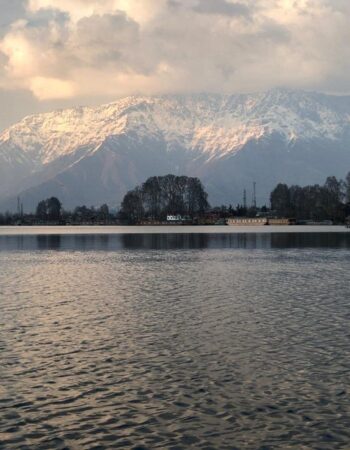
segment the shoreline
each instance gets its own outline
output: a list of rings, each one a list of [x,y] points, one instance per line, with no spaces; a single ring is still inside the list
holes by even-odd
[[[160,225],[154,226],[144,225],[140,226],[136,225],[127,226],[121,225],[117,225],[113,226],[109,225],[76,225],[72,226],[62,225],[22,226],[10,225],[12,226],[0,226],[0,237],[13,236],[40,235],[85,235],[90,234],[103,235],[142,234],[269,234],[282,233],[286,234],[305,233],[350,233],[350,229],[343,225],[295,225],[245,226],[225,226],[219,225],[215,226],[205,225]]]

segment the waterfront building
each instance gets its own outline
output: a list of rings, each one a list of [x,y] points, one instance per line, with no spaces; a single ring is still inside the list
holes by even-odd
[[[257,217],[253,218],[241,217],[238,217],[234,218],[228,218],[226,223],[230,226],[261,226],[268,225],[268,219],[266,218]]]
[[[174,223],[181,223],[187,220],[187,218],[183,217],[180,215],[167,215],[167,222]]]
[[[268,225],[286,225],[286,226],[290,225],[294,225],[296,224],[296,220],[295,219],[287,218],[269,218],[268,221]]]
[[[253,218],[241,217],[237,217],[233,218],[228,218],[226,223],[230,226],[266,226],[270,225],[287,226],[296,224],[296,220],[289,218],[279,218],[257,217]]]

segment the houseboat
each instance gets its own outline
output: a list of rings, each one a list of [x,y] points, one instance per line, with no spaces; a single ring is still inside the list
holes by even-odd
[[[251,218],[241,217],[238,217],[234,218],[228,218],[226,223],[230,226],[261,226],[268,225],[268,219],[266,218]]]
[[[275,226],[288,226],[296,224],[296,220],[289,218],[279,218],[257,217],[253,218],[239,217],[234,218],[229,218],[226,223],[230,226],[270,226],[268,225]]]

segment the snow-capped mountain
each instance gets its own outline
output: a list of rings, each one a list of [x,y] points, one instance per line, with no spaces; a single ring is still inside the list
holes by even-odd
[[[278,181],[300,184],[322,182],[329,175],[343,176],[350,168],[350,97],[341,97],[287,90],[275,90],[265,93],[246,95],[200,95],[145,97],[129,97],[110,104],[94,108],[82,107],[27,117],[2,133],[0,137],[0,196],[3,205],[9,208],[16,205],[14,198],[20,194],[27,209],[32,209],[38,201],[50,195],[59,196],[67,208],[80,204],[96,205],[106,202],[112,205],[118,205],[126,191],[150,176],[171,173],[199,176],[209,192],[212,203],[236,203],[241,201],[243,188],[249,189],[253,182],[257,182],[260,202],[267,201],[269,192]]]

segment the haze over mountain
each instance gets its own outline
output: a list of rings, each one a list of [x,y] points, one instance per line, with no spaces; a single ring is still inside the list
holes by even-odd
[[[16,209],[16,195],[21,196],[26,210],[34,209],[38,201],[49,196],[58,196],[67,209],[80,204],[99,205],[105,202],[117,207],[127,190],[140,183],[150,176],[171,173],[200,177],[209,193],[209,200],[213,204],[242,202],[243,189],[251,190],[252,182],[257,181],[259,204],[267,202],[270,191],[279,182],[304,184],[323,183],[328,175],[344,176],[350,169],[350,96],[335,96],[299,91],[275,89],[264,93],[245,95],[226,95],[212,94],[145,97],[128,97],[113,103],[94,108],[82,107],[30,116],[3,132],[0,138],[0,209]]]

